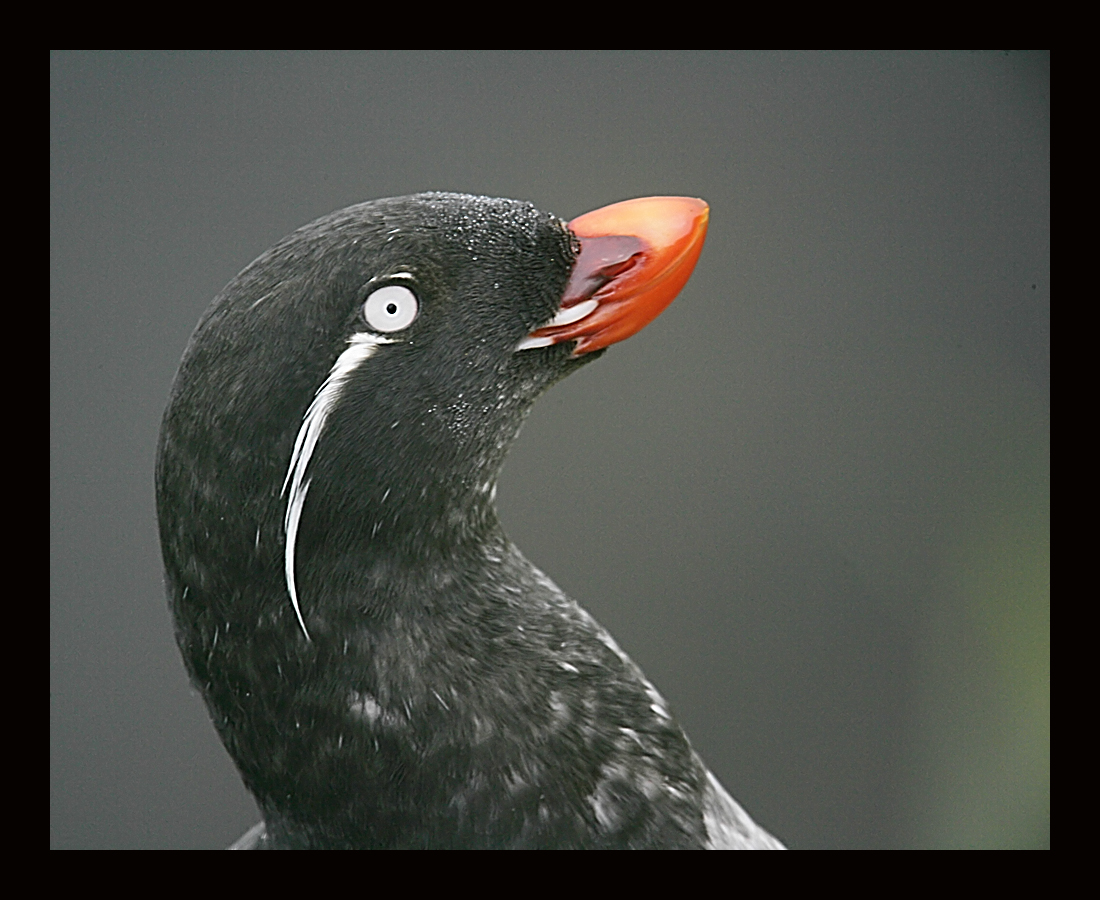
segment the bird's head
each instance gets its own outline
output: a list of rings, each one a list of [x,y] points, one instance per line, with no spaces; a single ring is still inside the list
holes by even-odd
[[[567,222],[517,201],[432,192],[360,204],[323,217],[292,234],[256,260],[229,284],[202,318],[181,362],[162,429],[157,472],[158,510],[169,585],[181,633],[196,615],[226,622],[249,620],[293,625],[305,639],[318,612],[317,583],[323,579],[327,591],[358,590],[350,573],[436,558],[496,527],[492,499],[502,461],[532,403],[544,389],[654,319],[684,285],[703,246],[707,204],[686,198],[649,198],[616,204]]]

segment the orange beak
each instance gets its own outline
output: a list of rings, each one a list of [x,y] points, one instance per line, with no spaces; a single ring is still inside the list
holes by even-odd
[[[700,199],[681,197],[648,197],[619,202],[582,215],[569,222],[569,227],[582,245],[558,313],[550,322],[532,332],[518,350],[576,340],[573,356],[579,356],[623,340],[641,330],[664,310],[687,283],[703,247],[709,216],[709,206]]]

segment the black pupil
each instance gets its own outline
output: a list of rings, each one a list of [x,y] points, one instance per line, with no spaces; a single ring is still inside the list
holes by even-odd
[[[386,307],[386,311],[391,315],[395,314],[397,311],[397,307],[396,303],[390,302]]]

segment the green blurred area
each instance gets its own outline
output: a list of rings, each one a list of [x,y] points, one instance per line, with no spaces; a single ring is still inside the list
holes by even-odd
[[[960,521],[953,549],[944,562],[936,605],[928,613],[918,653],[917,677],[920,684],[911,788],[915,846],[946,848],[1050,848],[1050,496],[1049,425],[1038,434],[1019,428],[1007,434],[982,479],[969,514]],[[1017,420],[1042,421],[1042,409],[1034,409]]]

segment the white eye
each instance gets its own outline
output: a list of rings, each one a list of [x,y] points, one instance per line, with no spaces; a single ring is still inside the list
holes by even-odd
[[[414,321],[418,312],[418,302],[414,293],[407,288],[399,285],[388,285],[373,292],[366,300],[363,307],[363,314],[366,321],[373,329],[382,332],[392,332],[404,329]]]

